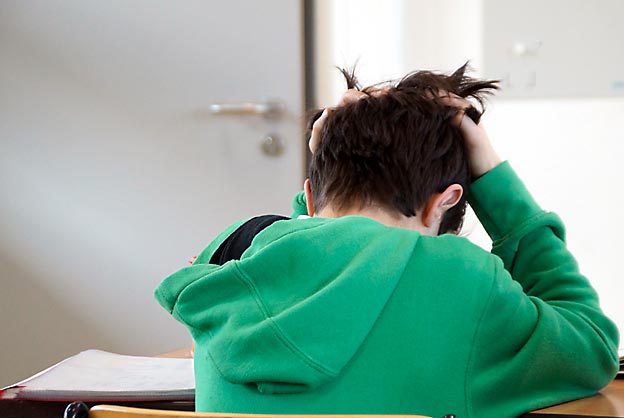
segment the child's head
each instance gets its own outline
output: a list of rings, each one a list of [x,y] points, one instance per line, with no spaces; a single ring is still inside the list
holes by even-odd
[[[314,203],[317,211],[329,204],[338,208],[377,205],[408,217],[416,216],[432,195],[443,192],[450,184],[460,184],[466,191],[471,179],[466,150],[459,130],[450,123],[458,110],[442,103],[438,97],[451,93],[464,97],[474,97],[483,108],[483,96],[496,88],[496,82],[476,80],[465,76],[466,64],[449,76],[423,71],[411,73],[395,84],[368,87],[362,90],[367,96],[334,109],[321,128],[318,144],[312,158],[309,175]],[[466,205],[465,193],[459,202],[444,215],[439,233],[458,232],[462,223]],[[349,88],[359,89],[354,76],[344,71]],[[468,115],[478,120],[480,112],[474,110]]]

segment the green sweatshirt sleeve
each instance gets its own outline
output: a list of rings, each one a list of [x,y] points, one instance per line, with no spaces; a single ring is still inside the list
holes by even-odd
[[[297,193],[292,200],[293,213],[291,214],[291,218],[296,218],[300,215],[308,215],[306,201],[305,194],[302,190],[301,192]]]
[[[154,293],[157,301],[162,306],[177,319],[185,324],[190,325],[174,310],[181,291],[218,267],[209,264],[214,253],[229,236],[249,219],[243,219],[229,226],[216,237],[197,257],[190,268],[184,268],[165,279],[157,288]],[[307,215],[307,209],[305,197],[305,193],[303,191],[296,194],[293,198],[292,202],[293,212],[290,218],[295,218],[301,215]]]
[[[193,283],[219,267],[219,266],[209,264],[213,254],[227,237],[243,224],[247,220],[241,220],[229,226],[214,239],[197,257],[191,266],[185,267],[171,275],[161,282],[154,292],[154,295],[158,303],[178,320],[183,323],[188,324],[183,318],[175,313],[175,307],[181,292]]]
[[[516,415],[538,408],[590,395],[609,383],[618,371],[617,345],[619,336],[616,327],[601,311],[597,295],[586,278],[580,274],[576,261],[566,247],[563,223],[556,215],[541,210],[508,163],[503,163],[472,184],[469,202],[493,240],[492,252],[501,258],[493,260],[491,289],[476,334],[467,375],[467,397],[470,416],[483,416]]]

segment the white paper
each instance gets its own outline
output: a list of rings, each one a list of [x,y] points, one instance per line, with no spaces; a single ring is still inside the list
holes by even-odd
[[[13,398],[39,400],[70,400],[77,399],[86,401],[93,400],[192,400],[194,396],[194,388],[193,359],[183,359],[128,356],[97,350],[87,350],[65,360],[29,378],[3,389],[2,398]]]

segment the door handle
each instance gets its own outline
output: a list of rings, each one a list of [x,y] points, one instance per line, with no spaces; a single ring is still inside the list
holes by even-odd
[[[269,101],[262,103],[245,102],[241,103],[222,103],[210,104],[209,109],[210,113],[214,115],[256,115],[265,117],[267,119],[279,119],[285,111],[285,106],[283,102],[279,101]]]

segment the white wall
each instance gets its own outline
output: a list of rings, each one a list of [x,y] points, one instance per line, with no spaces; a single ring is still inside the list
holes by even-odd
[[[402,2],[383,0],[316,0],[315,5],[316,18],[314,32],[316,46],[315,55],[315,83],[318,87],[315,92],[318,104],[328,106],[336,102],[344,87],[344,79],[336,68],[350,69],[355,66],[359,78],[364,85],[368,85],[367,80],[382,81],[394,78],[403,68],[402,41],[403,22],[401,18],[403,11]]]
[[[231,222],[261,213],[290,213],[291,196],[301,189],[303,89],[301,3],[285,0],[208,2],[201,0],[178,2],[150,0],[5,0],[0,3],[0,387],[8,385],[83,349],[96,348],[128,354],[149,355],[191,345],[187,330],[156,303],[152,293],[162,279],[182,267]],[[257,115],[213,115],[206,110],[211,103],[262,102],[269,99],[281,99],[286,109],[284,117],[270,120]],[[277,158],[263,154],[259,143],[269,133],[282,139],[285,151]]]
[[[621,252],[624,248],[620,239],[624,234],[624,224],[619,220],[624,198],[620,191],[624,182],[624,171],[620,169],[624,146],[624,131],[621,126],[624,98],[595,98],[493,99],[483,119],[491,137],[503,157],[509,159],[543,207],[559,214],[567,225],[569,247],[577,257],[582,271],[588,276],[600,294],[602,307],[616,322],[624,335],[624,309],[620,298],[624,293],[624,285],[619,278]],[[451,71],[470,59],[477,72],[483,61],[483,0],[442,0],[434,2],[423,0],[393,0],[384,2],[384,18],[379,18],[376,1],[357,3],[357,13],[340,2],[318,0],[324,11],[317,23],[319,31],[335,34],[331,40],[322,38],[317,54],[323,55],[325,60],[341,56],[366,58],[366,62],[372,62],[362,80],[364,84],[370,84],[390,77],[395,79],[415,69],[433,69]],[[327,79],[341,80],[322,59],[318,86],[321,105],[332,105],[344,87],[341,83],[322,82]],[[466,221],[464,233],[479,245],[489,249],[492,242],[471,214]],[[383,42],[368,43],[370,32],[381,35]],[[611,50],[602,50],[602,55],[612,54]],[[388,16],[398,16],[398,20],[388,20]],[[388,49],[383,49],[382,45],[393,45]]]
[[[621,127],[621,116],[624,112],[624,98],[502,100],[495,102],[485,120],[490,134],[501,154],[509,159],[542,206],[559,214],[566,224],[569,249],[577,256],[582,271],[588,277],[599,292],[602,307],[617,323],[621,333],[624,334],[624,305],[622,301],[624,286],[620,277],[622,244],[624,225],[620,219],[624,202],[622,187],[624,183],[624,172],[621,168],[621,157],[624,152],[624,131]]]
[[[345,82],[335,67],[348,68],[356,66],[356,72],[362,84],[367,85],[403,76],[408,71],[419,69],[434,69],[447,71],[458,67],[470,60],[473,67],[478,68],[481,61],[481,0],[440,0],[433,2],[426,0],[316,0],[315,40],[316,92],[318,106],[329,106],[336,102],[342,93]]]
[[[11,383],[81,350],[94,347],[131,354],[149,354],[188,344],[189,338],[154,301],[151,291],[162,277],[184,263],[182,259],[150,259],[149,254],[176,254],[182,248],[174,246],[176,230],[183,231],[182,217],[175,216],[165,224],[158,220],[167,217],[176,188],[162,168],[168,165],[167,154],[175,152],[175,145],[155,129],[146,127],[130,113],[99,95],[49,57],[43,56],[14,38],[4,37],[0,70],[2,97],[0,104],[0,267],[0,386]],[[157,145],[161,148],[149,155],[144,151]],[[188,255],[198,248],[186,248]]]

